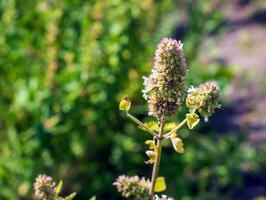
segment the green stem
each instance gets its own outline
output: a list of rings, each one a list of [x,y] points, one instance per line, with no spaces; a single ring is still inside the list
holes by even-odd
[[[132,115],[127,112],[126,114],[127,116],[128,117],[137,124],[152,135],[157,138],[159,138],[158,134],[157,134],[154,132],[144,124]]]
[[[157,138],[157,156],[153,166],[152,178],[151,183],[149,194],[150,194],[151,200],[153,200],[154,192],[155,185],[158,174],[160,162],[162,149],[163,139],[164,131],[163,133],[164,127],[164,120],[162,120],[162,122],[160,124],[159,138]]]
[[[176,126],[176,127],[166,134],[165,134],[164,138],[170,137],[170,136],[178,130],[187,122],[187,118],[185,118],[181,123]]]

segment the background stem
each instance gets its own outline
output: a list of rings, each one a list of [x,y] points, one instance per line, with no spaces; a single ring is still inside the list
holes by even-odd
[[[155,184],[158,174],[160,162],[162,149],[164,129],[164,120],[162,120],[160,124],[159,138],[157,138],[157,156],[153,166],[152,179],[149,193],[151,197],[151,200],[153,199],[154,194],[154,190]]]

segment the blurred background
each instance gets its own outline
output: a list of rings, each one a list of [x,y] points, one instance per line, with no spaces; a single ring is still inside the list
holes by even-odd
[[[184,128],[180,134],[184,140],[186,153],[178,154],[166,143],[161,164],[160,174],[166,177],[168,187],[167,194],[181,200],[211,200],[222,199],[244,200],[263,199],[266,194],[266,79],[266,5],[265,0],[179,0],[30,0],[0,0],[0,189],[0,199],[32,199],[32,183],[37,174],[44,173],[53,176],[56,181],[64,180],[64,193],[77,192],[77,199],[87,199],[96,194],[98,199],[112,200],[121,198],[112,184],[116,177],[121,174],[136,175],[150,177],[151,166],[144,164],[146,147],[143,142],[151,137],[138,128],[118,110],[118,104],[121,97],[129,95],[133,102],[132,113],[145,122],[153,119],[147,117],[147,107],[142,95],[142,76],[149,74],[152,66],[155,47],[162,38],[167,36],[182,40],[190,70],[188,85],[196,85],[210,79],[216,80],[222,88],[222,107],[208,123],[203,123],[191,132]],[[185,107],[177,120],[182,120],[180,116],[186,112]]]

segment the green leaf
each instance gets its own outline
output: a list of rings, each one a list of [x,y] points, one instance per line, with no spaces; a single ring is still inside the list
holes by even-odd
[[[58,194],[62,191],[63,182],[61,179],[60,181],[56,187],[55,191],[57,195]]]
[[[65,196],[65,200],[71,200],[76,196],[76,192],[72,193],[66,197]]]
[[[125,98],[121,99],[119,106],[119,109],[123,111],[128,111],[129,110],[131,106],[131,102],[128,97],[123,97]]]
[[[159,129],[159,127],[158,122],[154,121],[148,121],[150,122],[145,122],[144,125],[145,125],[149,128],[154,131],[158,131]],[[140,127],[141,129],[146,130],[144,128]]]
[[[184,149],[183,141],[179,138],[177,137],[173,138],[171,138],[172,143],[174,148],[176,152],[180,153],[184,153],[185,150]]]
[[[157,192],[162,192],[166,190],[167,186],[166,185],[165,178],[163,177],[159,177],[156,179],[154,191]]]
[[[96,196],[94,196],[89,199],[90,200],[96,200]]]
[[[187,124],[189,128],[189,129],[193,129],[199,122],[200,120],[199,116],[195,113],[188,113],[190,114],[186,114]]]
[[[159,129],[159,125],[157,121],[151,121],[143,123],[152,130],[154,131],[158,131]],[[166,123],[164,127],[164,129],[166,132],[170,131],[178,125],[178,123],[174,122],[168,122],[170,123]],[[145,130],[144,128],[140,127],[141,129]]]
[[[175,128],[178,124],[177,122],[168,122],[167,124],[166,122],[164,129],[166,132],[170,131]]]
[[[152,150],[156,149],[156,145],[154,141],[152,140],[147,140],[146,139],[145,144],[148,145],[150,150]]]

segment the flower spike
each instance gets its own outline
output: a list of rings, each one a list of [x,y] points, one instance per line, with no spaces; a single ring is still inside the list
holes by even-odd
[[[147,101],[149,109],[149,114],[157,118],[159,121],[166,117],[169,117],[175,114],[180,107],[185,93],[185,80],[187,72],[187,66],[184,55],[183,50],[183,45],[182,43],[170,38],[164,38],[159,44],[155,53],[154,64],[151,74],[147,77],[144,77],[144,84],[145,88],[143,91],[143,96]]]

